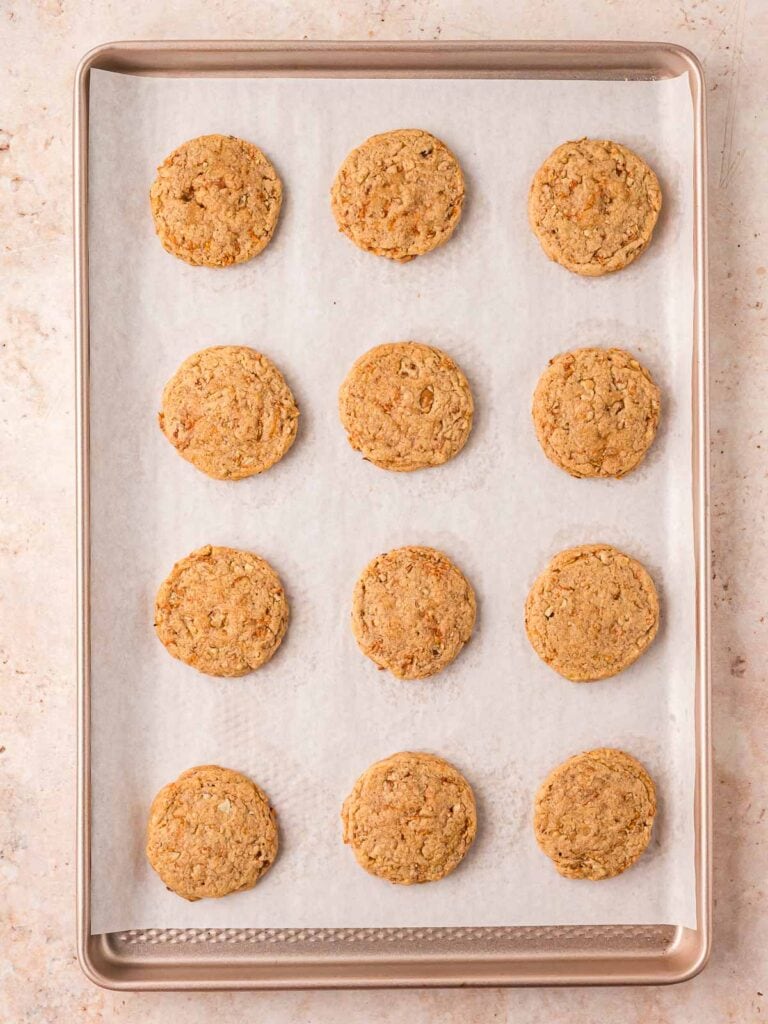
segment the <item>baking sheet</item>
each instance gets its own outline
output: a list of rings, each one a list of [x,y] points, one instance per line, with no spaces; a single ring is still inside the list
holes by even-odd
[[[91,598],[92,660],[92,932],[151,927],[342,927],[588,924],[694,924],[694,573],[691,492],[692,210],[693,116],[687,76],[655,83],[491,80],[157,79],[93,71],[90,96]],[[627,271],[599,279],[579,279],[546,260],[526,223],[526,195],[531,176],[555,144],[582,135],[613,137],[644,154],[660,176],[666,202],[651,249]],[[592,541],[612,542],[645,562],[662,595],[662,627],[652,650],[616,679],[580,686],[562,680],[538,660],[524,636],[523,606],[528,587],[551,555],[565,546]],[[176,455],[155,424],[162,386],[185,356],[205,345],[251,344],[277,361],[295,392],[302,416],[298,441],[284,461],[262,476],[233,484],[208,480]],[[358,774],[374,760],[400,749],[431,749],[457,764],[475,787],[480,817],[479,837],[461,869],[435,886],[393,887],[363,873],[340,838],[339,807]],[[190,905],[165,890],[143,858],[145,815],[155,791],[187,767],[213,761],[248,773],[265,788],[279,813],[282,853],[254,891]],[[348,446],[336,413],[337,387],[356,356],[378,342],[409,338],[439,345],[457,359],[469,377],[478,409],[473,434],[463,454],[444,467],[413,474],[387,474],[362,461]],[[191,268],[165,254],[154,234],[146,196],[156,165],[188,137],[216,131],[242,135],[264,148],[284,181],[285,204],[276,236],[264,254],[249,264],[221,271]],[[337,232],[328,205],[329,184],[347,151],[374,132],[415,124],[440,135],[457,154],[468,178],[468,199],[462,224],[448,246],[403,267],[362,253]],[[292,621],[280,652],[263,670],[239,680],[212,680],[170,658],[153,635],[154,590],[176,559],[206,542],[250,548],[268,558],[280,573],[291,601]],[[549,464],[538,447],[530,420],[530,398],[539,374],[553,354],[578,344],[626,345],[644,360],[663,389],[663,425],[642,468],[623,481],[576,481]],[[439,546],[468,574],[479,596],[479,619],[472,642],[448,670],[426,682],[397,682],[359,654],[348,626],[351,592],[360,569],[378,552],[410,543]],[[549,769],[573,753],[598,745],[622,746],[645,762],[657,782],[661,805],[650,849],[636,867],[616,879],[593,884],[562,880],[536,846],[530,825],[532,795]]]

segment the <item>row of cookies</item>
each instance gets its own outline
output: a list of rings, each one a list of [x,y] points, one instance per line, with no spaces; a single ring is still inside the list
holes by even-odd
[[[433,754],[405,751],[372,764],[360,775],[342,806],[343,842],[350,845],[359,865],[373,875],[393,883],[407,885],[441,880],[458,867],[474,842],[478,826],[477,809],[472,787],[455,765]],[[251,889],[276,860],[279,842],[277,815],[264,791],[251,779],[231,769],[210,765],[192,768],[161,789],[151,805],[147,829],[146,853],[150,863],[167,888],[190,901]],[[535,796],[533,826],[538,845],[565,878],[598,880],[615,877],[636,862],[649,844],[656,810],[655,784],[641,763],[620,749],[600,748],[576,755],[554,769],[544,781]]]
[[[607,544],[591,544],[560,551],[535,581],[525,603],[525,629],[534,651],[561,676],[579,682],[610,678],[632,664],[651,645],[659,625],[659,600],[650,574],[638,561]],[[210,676],[235,677],[254,671],[271,659],[283,640],[289,621],[289,604],[278,574],[264,559],[250,552],[208,545],[179,560],[158,590],[153,618],[157,636],[172,656]],[[471,638],[476,618],[476,593],[464,574],[443,552],[427,547],[407,546],[377,556],[364,568],[354,588],[350,623],[359,648],[374,664],[401,679],[414,680],[434,676],[452,662]]]
[[[298,431],[299,410],[285,377],[269,358],[247,346],[219,346],[201,350],[185,360],[164,388],[159,423],[164,435],[185,459],[215,479],[238,480],[263,472],[280,460],[293,445]],[[441,465],[462,451],[473,427],[474,401],[466,376],[456,362],[440,349],[412,341],[378,345],[356,360],[339,389],[339,415],[351,446],[373,465],[392,471],[410,471]],[[647,369],[623,349],[590,347],[567,352],[553,358],[539,380],[534,393],[532,415],[537,437],[547,457],[574,477],[622,477],[639,465],[654,440],[660,417],[660,392]]]
[[[648,247],[662,203],[658,179],[647,163],[628,148],[613,141],[585,139],[567,142],[555,149],[536,172],[529,191],[528,210],[530,224],[548,257],[579,275],[596,276],[624,268]],[[283,188],[274,166],[259,148],[243,139],[215,134],[188,140],[171,153],[159,167],[150,191],[150,204],[157,234],[168,252],[194,266],[222,267],[250,260],[265,248],[274,234],[282,204]],[[338,228],[362,250],[402,263],[429,252],[448,241],[460,222],[466,193],[465,177],[456,157],[442,141],[422,129],[398,129],[370,137],[346,156],[331,187],[331,206]]]

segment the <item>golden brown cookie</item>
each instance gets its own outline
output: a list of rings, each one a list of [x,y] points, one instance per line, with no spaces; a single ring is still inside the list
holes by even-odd
[[[618,348],[582,348],[553,357],[539,381],[534,394],[532,413],[538,439],[547,457],[574,477],[623,477],[641,462],[654,439],[660,418],[660,394],[648,371],[628,353]]]
[[[271,239],[277,223],[282,201],[282,184],[270,162],[260,149],[245,140],[230,136],[214,134],[189,140],[172,152],[159,167],[157,176],[150,190],[150,201],[157,234],[167,252],[194,266],[222,267],[250,260],[264,249]]]
[[[624,268],[643,252],[649,243],[662,205],[661,191],[656,175],[642,159],[626,147],[612,141],[583,138],[560,145],[545,161],[534,177],[529,194],[528,209],[530,223],[548,257],[575,273],[588,276],[597,276]]]
[[[456,157],[439,139],[420,129],[401,129],[373,136],[348,154],[338,172],[331,190],[331,206],[339,229],[361,249],[400,262],[405,262],[431,251],[449,239],[460,220],[465,193],[464,177]]]
[[[339,413],[351,446],[362,453],[363,457],[381,468],[396,471],[410,471],[442,464],[455,456],[464,446],[471,431],[474,407],[468,383],[462,371],[452,359],[439,349],[411,341],[378,345],[356,360],[342,384],[339,394]]]
[[[358,862],[367,872],[394,883],[405,885],[439,880],[451,873],[466,855],[476,835],[477,819],[474,797],[469,783],[453,765],[439,757],[423,753],[401,752],[371,765],[358,779],[342,807],[343,842],[351,846]]]
[[[299,413],[290,389],[277,367],[265,356],[251,348],[243,346],[218,346],[199,351],[184,361],[164,389],[159,422],[161,430],[183,457],[209,476],[217,479],[238,480],[264,471],[279,461],[293,444],[297,432]]]
[[[649,647],[657,632],[659,621],[659,602],[652,579],[640,563],[609,545],[595,544],[571,548],[558,553],[536,580],[527,598],[525,610],[525,624],[528,637],[537,654],[560,675],[575,682],[600,680],[615,675],[630,665]]]
[[[148,824],[146,853],[151,865],[168,888],[189,901],[217,897],[252,888],[274,862],[278,848],[278,833],[275,813],[263,791],[247,777],[230,769],[210,765],[190,768],[158,792],[151,806]]]
[[[352,629],[361,651],[381,668],[402,679],[422,679],[436,674],[453,661],[470,638],[476,618],[475,594],[469,582],[444,553],[429,547],[402,547],[378,556],[371,561],[358,579],[353,596]]]
[[[241,676],[265,664],[279,647],[287,627],[289,612],[288,603],[278,575],[265,560],[252,553],[225,547],[204,546],[178,561],[158,590],[155,606],[155,627],[158,637],[172,656],[208,675],[224,677]]]
[[[620,874],[639,858],[649,843],[656,810],[655,784],[638,760],[620,750],[601,747],[572,757],[553,770],[539,789],[535,800],[534,827],[537,842],[544,853],[552,859],[558,872],[567,878],[599,880]]]

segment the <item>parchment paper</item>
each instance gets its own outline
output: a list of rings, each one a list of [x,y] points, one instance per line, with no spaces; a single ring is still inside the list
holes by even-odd
[[[91,74],[90,143],[93,807],[93,931],[148,927],[340,927],[653,923],[695,925],[693,826],[694,586],[691,492],[692,214],[692,107],[686,78],[652,83],[552,81],[157,79],[96,72]],[[618,678],[586,686],[563,681],[536,657],[524,635],[523,606],[529,586],[552,554],[568,545],[609,541],[642,560],[659,586],[663,625],[652,649]],[[578,278],[545,259],[527,224],[526,197],[532,174],[557,143],[584,135],[616,138],[645,156],[660,176],[665,204],[651,248],[630,269],[598,279]],[[187,355],[210,344],[251,344],[278,362],[302,409],[299,438],[288,457],[265,475],[234,484],[209,480],[176,454],[155,422],[163,385]],[[363,873],[341,841],[339,809],[358,774],[375,760],[401,749],[434,750],[459,766],[473,784],[479,805],[479,837],[463,865],[444,882],[415,887],[395,887]],[[189,766],[216,762],[248,773],[267,791],[279,814],[282,848],[274,868],[251,892],[190,904],[165,890],[143,856],[145,820],[154,792]],[[455,357],[468,375],[478,408],[472,438],[461,456],[442,468],[407,474],[388,474],[364,462],[348,445],[336,413],[337,388],[355,357],[375,344],[404,338],[436,344]],[[157,164],[180,142],[208,131],[241,135],[265,149],[285,184],[285,203],[276,236],[264,254],[242,267],[218,270],[189,267],[164,252],[154,233],[147,195]],[[630,348],[649,366],[663,392],[663,425],[643,467],[623,481],[578,481],[551,465],[538,447],[530,417],[531,392],[549,358],[569,346],[615,343]],[[458,156],[469,181],[465,216],[453,240],[434,253],[403,266],[360,252],[334,228],[327,192],[346,152],[375,132],[419,125],[442,137]],[[176,560],[204,543],[243,547],[264,555],[280,572],[292,605],[289,632],[276,658],[242,680],[212,680],[172,659],[153,635],[153,594]],[[371,556],[406,543],[443,548],[469,576],[479,596],[479,620],[473,640],[452,666],[429,682],[401,682],[378,670],[357,649],[348,624],[353,583]],[[535,844],[531,824],[532,796],[548,771],[570,755],[601,744],[622,747],[645,762],[657,782],[661,805],[650,848],[637,866],[610,882],[562,880]]]

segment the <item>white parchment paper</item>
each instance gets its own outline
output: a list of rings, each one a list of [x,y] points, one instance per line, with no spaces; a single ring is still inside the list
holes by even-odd
[[[695,925],[693,825],[694,585],[691,491],[692,216],[692,107],[686,78],[653,83],[486,80],[155,79],[96,72],[91,74],[90,143],[93,806],[92,927],[97,932],[146,927],[344,927],[651,923]],[[553,553],[569,545],[608,541],[642,560],[659,586],[663,625],[652,649],[618,678],[584,686],[563,681],[537,658],[524,635],[523,606],[528,587]],[[664,207],[651,248],[629,270],[597,279],[578,278],[546,260],[527,224],[526,197],[532,174],[557,143],[584,135],[616,138],[646,157],[662,180]],[[299,437],[289,456],[265,475],[233,484],[209,480],[176,454],[155,423],[162,387],[185,357],[208,344],[250,344],[277,361],[302,409]],[[339,808],[355,779],[372,761],[404,748],[435,751],[457,764],[472,783],[479,803],[479,837],[461,869],[438,884],[398,888],[363,873],[341,841]],[[190,905],[164,889],[143,856],[146,813],[156,791],[190,765],[219,763],[248,773],[266,789],[280,816],[281,852],[271,872],[250,892]],[[405,338],[438,345],[457,359],[471,381],[477,409],[474,433],[462,454],[443,468],[390,475],[364,462],[348,445],[336,413],[337,388],[354,358],[375,344]],[[194,269],[166,254],[154,234],[147,195],[157,164],[181,141],[210,131],[240,135],[263,147],[284,181],[285,201],[275,240],[254,262],[224,270]],[[571,346],[615,343],[637,352],[663,389],[663,423],[655,445],[642,467],[623,481],[576,481],[549,463],[538,447],[530,417],[531,394],[549,357]],[[154,591],[177,559],[206,542],[248,548],[266,557],[280,572],[292,606],[289,632],[277,656],[262,670],[239,680],[212,680],[172,659],[153,635]],[[469,186],[464,218],[453,240],[432,254],[401,266],[359,251],[335,229],[327,193],[346,152],[373,133],[405,126],[422,126],[444,139],[461,161]],[[429,682],[401,682],[378,670],[357,649],[348,624],[353,583],[371,556],[406,543],[443,548],[469,576],[479,596],[479,620],[473,640],[452,666]],[[658,784],[660,808],[650,848],[636,867],[611,881],[585,883],[561,879],[535,844],[531,824],[532,797],[548,770],[572,754],[602,744],[624,748],[645,762]]]

